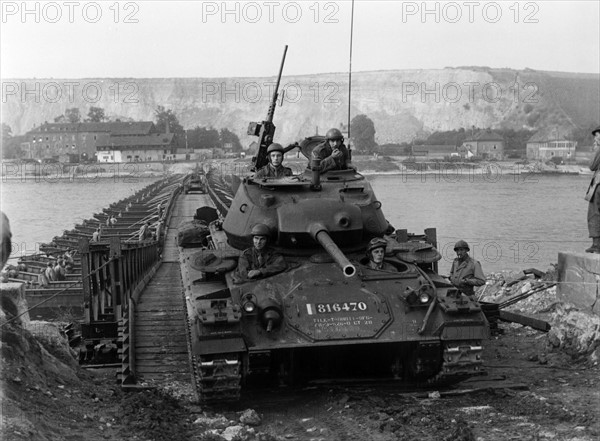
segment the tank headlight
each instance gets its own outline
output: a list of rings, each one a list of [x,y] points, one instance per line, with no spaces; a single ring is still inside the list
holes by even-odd
[[[422,304],[424,304],[429,302],[431,298],[429,294],[425,292],[421,292],[419,296],[419,302]]]
[[[242,308],[245,313],[250,314],[256,311],[257,307],[257,300],[253,293],[248,293],[242,297],[241,304]]]
[[[243,303],[243,310],[247,313],[251,313],[255,311],[256,307],[256,305],[250,300],[249,300]]]

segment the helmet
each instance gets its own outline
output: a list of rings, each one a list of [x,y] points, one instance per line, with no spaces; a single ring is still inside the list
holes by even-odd
[[[592,136],[596,136],[594,135],[598,132],[600,132],[600,126],[596,127],[591,133],[592,133]]]
[[[387,242],[386,240],[382,238],[376,237],[371,240],[368,245],[366,251],[368,255],[375,249],[380,248],[384,248],[384,250],[387,246]]]
[[[463,248],[467,250],[467,251],[471,251],[467,242],[463,240],[459,240],[455,245],[454,247],[454,251],[456,251],[458,249]]]
[[[254,226],[251,231],[251,235],[254,236],[264,236],[268,237],[270,234],[269,226],[268,228],[266,225],[260,223],[255,225]]]
[[[277,152],[278,151],[282,153],[283,155],[284,151],[283,147],[281,144],[275,143],[271,143],[267,149],[267,155],[273,152]]]
[[[329,140],[342,140],[344,139],[342,134],[339,129],[333,128],[329,129],[326,134],[326,139]]]

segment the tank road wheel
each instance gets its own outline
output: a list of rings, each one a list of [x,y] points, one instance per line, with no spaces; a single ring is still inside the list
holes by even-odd
[[[203,403],[229,402],[239,400],[240,396],[242,372],[241,367],[241,354],[233,353],[231,354],[215,354],[196,357],[197,363],[197,373],[198,377],[196,381],[199,401]]]

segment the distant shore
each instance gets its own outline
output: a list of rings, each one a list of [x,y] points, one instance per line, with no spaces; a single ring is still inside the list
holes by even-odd
[[[586,166],[572,164],[553,167],[536,163],[526,164],[510,161],[454,162],[430,161],[407,162],[406,157],[370,156],[355,155],[352,163],[362,175],[416,175],[425,174],[451,177],[480,175],[497,176],[548,174],[563,175],[586,175],[591,174]],[[29,163],[3,163],[0,175],[2,181],[24,181],[53,182],[66,180],[92,182],[99,179],[117,179],[123,181],[150,178],[157,178],[170,174],[189,173],[202,161],[187,161],[172,163],[153,162],[123,163],[99,163],[74,165],[48,164],[33,165]],[[252,163],[250,158],[239,159],[214,159],[203,162],[214,167],[221,168],[224,173],[248,174]],[[308,161],[303,157],[286,157],[285,165],[291,168],[294,174],[303,173]]]

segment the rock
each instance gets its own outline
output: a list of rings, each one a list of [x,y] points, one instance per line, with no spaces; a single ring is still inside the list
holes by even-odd
[[[557,305],[556,309],[552,317],[552,328],[549,333],[549,342],[554,346],[566,350],[566,352],[572,355],[580,355],[591,356],[592,354],[600,344],[600,317],[594,314],[584,311],[579,310],[571,305],[562,303]]]
[[[210,429],[223,429],[229,426],[229,422],[224,416],[214,417],[209,417],[205,415],[194,420],[194,424],[200,424]]]
[[[237,438],[241,438],[244,430],[243,426],[237,425],[235,426],[231,426],[226,428],[221,434],[221,435],[225,440],[230,441],[237,437]]]
[[[261,423],[261,419],[257,412],[255,410],[251,409],[246,409],[242,414],[239,419],[240,422],[247,425],[252,426],[259,426]]]

